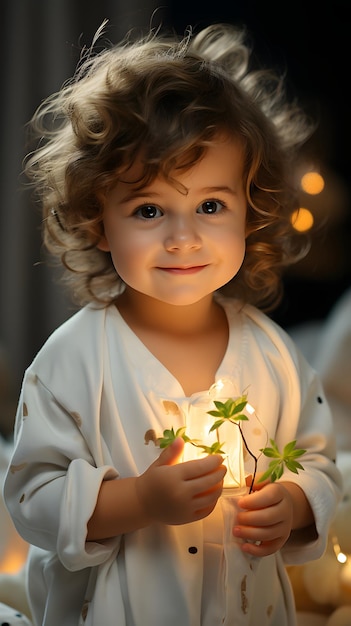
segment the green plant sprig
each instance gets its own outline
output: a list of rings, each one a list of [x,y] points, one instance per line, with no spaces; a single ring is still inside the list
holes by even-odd
[[[247,404],[247,395],[243,395],[235,400],[233,398],[229,398],[224,402],[213,400],[217,410],[208,411],[208,414],[219,418],[211,427],[209,432],[220,429],[219,428],[226,420],[234,424],[239,428],[242,440],[249,455],[253,458],[254,464],[254,470],[249,490],[249,494],[252,492],[257,470],[258,459],[249,448],[241,426],[240,422],[244,421],[248,421],[249,418],[244,414],[242,412],[245,408]]]
[[[158,440],[160,448],[165,448],[171,444],[177,437],[181,437],[185,442],[203,450],[206,454],[226,454],[222,449],[224,444],[219,441],[218,431],[222,425],[227,421],[235,425],[239,428],[243,443],[249,455],[253,458],[254,464],[254,469],[251,483],[249,489],[249,493],[252,492],[257,472],[258,459],[249,448],[241,426],[241,421],[248,421],[249,419],[243,412],[247,404],[247,395],[243,395],[237,399],[229,398],[224,402],[214,400],[215,409],[207,412],[210,415],[217,418],[210,428],[209,432],[217,431],[217,441],[210,446],[206,446],[197,440],[190,439],[186,434],[186,426],[181,427],[175,432],[173,428],[164,430],[163,437]],[[272,459],[267,469],[257,482],[262,482],[269,479],[273,483],[282,476],[286,468],[294,473],[298,474],[299,470],[304,470],[303,466],[296,460],[304,454],[306,450],[296,448],[296,440],[291,441],[284,446],[282,453],[280,452],[274,439],[270,439],[271,447],[260,448],[260,452]]]
[[[273,482],[278,479],[283,475],[285,467],[293,473],[298,474],[300,470],[304,470],[304,468],[296,459],[304,454],[307,450],[295,448],[296,440],[294,440],[285,445],[281,454],[274,440],[270,439],[271,447],[266,447],[261,450],[264,455],[273,459],[269,464],[268,468],[260,478],[258,482],[262,482],[269,479]]]
[[[190,439],[185,433],[186,427],[181,427],[175,431],[173,427],[170,429],[166,429],[163,433],[163,437],[158,440],[158,444],[162,449],[167,447],[172,444],[175,439],[179,437],[183,439],[185,443],[189,443],[195,447],[202,449],[204,453],[209,454],[225,454],[225,451],[221,449],[222,445],[219,441],[215,442],[210,446],[203,444],[197,440]]]

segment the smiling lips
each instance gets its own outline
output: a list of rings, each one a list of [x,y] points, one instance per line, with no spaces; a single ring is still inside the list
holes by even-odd
[[[168,273],[173,274],[185,275],[198,273],[202,270],[208,266],[206,265],[200,265],[202,266],[180,267],[161,267],[157,268]]]

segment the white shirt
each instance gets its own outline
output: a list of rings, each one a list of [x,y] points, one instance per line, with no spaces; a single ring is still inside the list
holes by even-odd
[[[182,426],[189,402],[179,383],[134,334],[113,305],[103,309],[85,307],[52,334],[25,374],[15,427],[15,449],[4,487],[5,500],[19,533],[34,546],[29,563],[29,590],[35,624],[45,626],[217,626],[295,626],[293,597],[284,565],[319,558],[325,549],[328,528],[340,495],[340,477],[334,463],[335,449],[332,420],[319,380],[283,330],[255,308],[220,298],[228,318],[230,334],[226,352],[215,379],[230,377],[240,396],[245,389],[259,419],[245,422],[245,437],[255,453],[270,438],[274,438],[280,450],[290,440],[297,439],[297,447],[308,449],[303,458],[304,471],[289,473],[288,480],[298,483],[307,496],[315,515],[317,536],[294,532],[280,553],[258,560],[243,554],[235,541],[221,542],[222,532],[228,533],[229,517],[223,511],[227,503],[223,496],[207,520],[179,526],[154,525],[101,542],[86,542],[87,523],[93,513],[102,480],[139,475],[159,456],[160,450],[151,442],[145,445],[145,434],[150,430],[161,436],[165,428]],[[260,455],[259,472],[268,467],[269,459]],[[180,410],[169,413],[169,406],[177,406]]]

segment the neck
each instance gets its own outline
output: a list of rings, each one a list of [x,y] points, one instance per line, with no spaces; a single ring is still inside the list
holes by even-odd
[[[119,297],[116,303],[118,310],[127,323],[134,329],[141,328],[160,333],[168,333],[185,335],[202,333],[211,327],[218,317],[220,313],[221,309],[214,300],[212,293],[194,304],[181,306],[165,303],[129,289],[126,289]]]

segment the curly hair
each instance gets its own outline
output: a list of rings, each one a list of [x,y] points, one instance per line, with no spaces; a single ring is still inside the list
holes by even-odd
[[[43,212],[43,239],[48,250],[64,267],[64,276],[72,290],[73,297],[80,304],[93,302],[105,305],[114,300],[124,286],[113,265],[110,254],[96,248],[102,233],[103,208],[100,196],[117,182],[142,149],[144,168],[140,186],[152,181],[158,174],[170,179],[176,169],[186,170],[195,164],[220,133],[224,132],[241,142],[245,154],[244,179],[247,201],[247,244],[244,262],[239,272],[223,290],[267,310],[277,304],[281,295],[282,269],[303,255],[304,243],[291,226],[291,214],[298,207],[292,174],[299,148],[311,133],[311,125],[296,102],[287,102],[283,78],[264,68],[250,69],[251,53],[246,31],[227,24],[218,24],[206,28],[195,35],[190,31],[183,37],[155,32],[133,41],[131,35],[119,44],[82,58],[75,74],[63,87],[40,105],[30,123],[39,144],[26,160],[25,171],[39,196]]]

